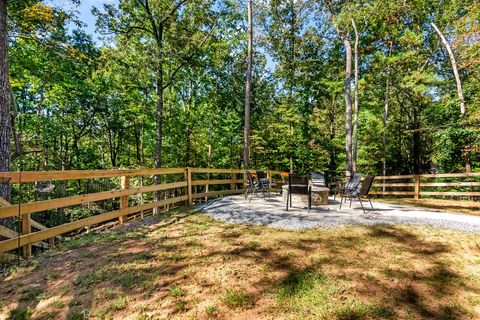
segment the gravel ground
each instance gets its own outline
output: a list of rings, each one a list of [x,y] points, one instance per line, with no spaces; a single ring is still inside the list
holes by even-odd
[[[339,211],[339,203],[331,198],[328,205],[313,207],[309,213],[306,207],[301,203],[294,201],[294,207],[286,211],[284,200],[279,196],[272,196],[270,200],[261,198],[254,199],[249,203],[240,195],[216,199],[199,205],[196,208],[217,220],[233,223],[244,224],[264,225],[277,228],[297,230],[309,228],[325,228],[343,225],[351,225],[396,224],[425,225],[460,231],[475,232],[480,232],[480,216],[471,216],[415,207],[373,202],[374,210],[364,214],[358,202],[354,201],[350,209],[347,203]],[[369,208],[368,203],[363,204]]]

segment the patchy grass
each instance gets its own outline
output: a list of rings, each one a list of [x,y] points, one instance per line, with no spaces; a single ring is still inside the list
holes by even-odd
[[[51,318],[76,319],[102,318],[163,319],[230,319],[442,319],[480,319],[480,239],[479,235],[417,226],[349,226],[332,229],[317,229],[295,232],[255,226],[232,225],[215,221],[203,214],[194,214],[186,217],[173,224],[153,224],[136,228],[126,225],[120,229],[100,234],[91,234],[72,239],[57,250],[49,251],[21,267],[12,269],[10,275],[0,280],[0,318],[23,319],[47,319]]]
[[[469,215],[480,216],[480,202],[476,201],[456,200],[432,199],[420,199],[416,200],[412,198],[375,198],[374,201],[394,204],[412,206],[420,207],[449,212]]]
[[[226,306],[232,309],[241,308],[247,309],[253,306],[253,300],[251,296],[245,292],[238,290],[228,290],[224,293],[223,300]]]

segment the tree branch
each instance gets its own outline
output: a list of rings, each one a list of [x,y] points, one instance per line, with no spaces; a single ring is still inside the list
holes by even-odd
[[[171,11],[169,15],[164,18],[160,23],[163,24],[167,22],[180,7],[188,1],[186,0],[182,0],[178,3],[177,3]]]
[[[163,87],[163,89],[165,89],[172,84],[177,73],[187,64],[188,60],[192,58],[199,50],[210,36],[212,33],[217,21],[220,14],[218,14],[215,19],[209,31],[202,41],[196,46],[196,50],[193,51],[172,73],[168,81]]]

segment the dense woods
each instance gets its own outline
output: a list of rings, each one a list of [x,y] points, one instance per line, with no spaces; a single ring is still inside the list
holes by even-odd
[[[250,168],[266,167],[279,170],[306,171],[311,169],[354,170],[376,174],[402,174],[432,172],[464,172],[470,163],[473,171],[480,168],[479,132],[480,116],[480,3],[471,0],[369,1],[324,1],[280,0],[253,2],[253,59],[250,97],[246,97],[248,36],[247,1],[185,0],[172,1],[124,0],[93,9],[97,22],[97,40],[84,32],[74,9],[68,10],[42,0],[7,1],[9,79],[2,73],[0,109],[1,113],[0,148],[10,148],[12,157],[0,156],[0,168],[14,170],[92,169],[124,167],[200,167],[241,168],[244,164],[244,119],[246,106],[250,107]],[[457,94],[459,80],[463,95]],[[452,68],[452,54],[458,71]]]

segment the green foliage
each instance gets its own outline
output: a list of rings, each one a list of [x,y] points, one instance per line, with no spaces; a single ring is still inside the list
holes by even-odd
[[[242,167],[243,110],[246,42],[244,24],[246,7],[240,2],[204,0],[188,1],[172,14],[172,2],[150,1],[154,17],[167,19],[163,46],[159,47],[147,21],[148,12],[135,1],[124,0],[95,9],[99,31],[113,31],[104,43],[95,43],[91,37],[83,32],[74,12],[52,6],[42,0],[9,1],[10,54],[10,80],[18,111],[16,123],[26,154],[13,159],[12,170],[95,169],[118,167],[153,167],[156,149],[158,58],[159,53],[164,67],[161,72],[165,85],[163,93],[163,167]],[[254,8],[255,26],[254,69],[251,118],[252,167],[307,172],[313,169],[345,170],[344,52],[332,24],[332,18],[342,31],[351,36],[351,18],[355,19],[360,34],[359,120],[358,171],[379,174],[385,157],[387,174],[428,172],[433,167],[442,172],[463,171],[465,167],[464,150],[469,151],[473,170],[478,170],[480,163],[479,135],[480,115],[480,62],[478,40],[480,10],[477,2],[444,0],[404,2],[394,1],[277,1],[257,3]],[[467,110],[466,120],[461,119],[451,65],[441,42],[431,26],[431,21],[440,26],[454,48],[460,69]],[[118,208],[118,203],[110,201],[95,208],[81,206],[38,214],[50,226]],[[99,190],[95,187],[70,182],[56,187],[55,198]],[[34,200],[33,188],[14,191],[15,198]],[[384,130],[383,119],[387,95],[389,111]],[[105,190],[117,187],[119,182],[110,181]],[[381,144],[385,132],[386,144]]]

